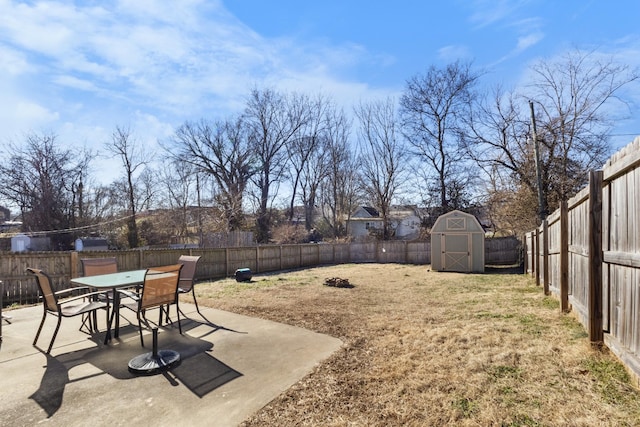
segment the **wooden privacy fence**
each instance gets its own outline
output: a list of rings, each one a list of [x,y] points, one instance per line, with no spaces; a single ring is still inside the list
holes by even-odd
[[[640,376],[640,136],[633,142],[610,158],[601,171],[591,171],[588,187],[566,202],[543,222],[538,229],[526,234],[524,241],[526,271],[536,278],[536,282],[542,285],[546,294],[553,294],[559,297],[562,311],[573,310],[588,332],[591,342],[604,342],[636,375]]]
[[[367,262],[421,264],[429,264],[431,256],[430,242],[385,241],[387,242],[306,244],[292,245],[272,245],[231,248],[166,249],[117,251],[1,253],[0,258],[0,280],[4,281],[4,299],[6,304],[35,302],[37,298],[37,287],[34,279],[25,272],[27,267],[39,268],[49,273],[59,290],[67,287],[70,279],[82,275],[80,258],[116,257],[119,270],[125,271],[175,263],[181,254],[198,255],[202,257],[197,267],[196,279],[201,280],[229,277],[239,268],[249,268],[255,273],[259,273],[332,264]],[[485,239],[487,264],[514,264],[520,262],[520,243],[516,238]]]

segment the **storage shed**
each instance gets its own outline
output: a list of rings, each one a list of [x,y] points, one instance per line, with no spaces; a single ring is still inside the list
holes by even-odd
[[[439,216],[432,229],[431,236],[431,260],[432,270],[437,271],[472,272],[484,272],[485,249],[484,244],[485,232],[478,220],[473,215],[456,210]]]

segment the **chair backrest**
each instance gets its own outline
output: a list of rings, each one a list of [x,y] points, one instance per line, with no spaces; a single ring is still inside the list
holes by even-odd
[[[46,310],[58,312],[59,308],[58,301],[54,291],[50,277],[40,269],[31,268],[27,268],[28,272],[35,275],[36,281],[42,295],[44,304]]]
[[[113,273],[117,273],[118,271],[117,261],[115,257],[110,257],[106,258],[89,258],[81,259],[83,269],[83,273],[85,277],[90,276]]]
[[[191,256],[183,255],[179,258],[178,262],[183,265],[180,275],[179,286],[182,291],[186,292],[190,291],[193,286],[194,279],[196,268],[198,262],[201,257],[199,256]]]
[[[182,265],[180,264],[165,266],[149,268],[146,273],[142,290],[142,294],[139,301],[139,309],[144,309],[167,304],[172,304],[176,303],[179,277]]]

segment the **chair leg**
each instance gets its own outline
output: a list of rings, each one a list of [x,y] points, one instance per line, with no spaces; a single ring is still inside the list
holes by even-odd
[[[57,324],[49,345],[49,347],[47,351],[47,354],[49,354],[51,350],[57,335],[61,322],[61,316],[58,316]]]
[[[111,312],[110,318],[109,315],[109,310],[107,310],[108,319],[107,322],[108,325],[114,325],[114,322],[116,314],[116,310],[120,311],[119,310],[119,308],[116,308],[114,303],[113,309],[112,307]]]
[[[161,306],[160,309],[161,313],[160,315],[162,318],[162,314],[163,310],[166,315],[167,323],[171,322],[172,326],[174,322],[170,319],[169,313],[170,307],[171,304],[167,304],[165,308],[165,306]],[[180,311],[178,303],[176,299],[176,303],[177,321],[178,325],[180,334],[182,334],[182,332],[180,320]]]
[[[177,315],[178,319],[178,324],[180,329],[180,314],[179,301],[179,297],[177,297],[175,302]],[[170,309],[170,305],[168,305],[167,308],[167,310],[169,310]]]
[[[43,314],[43,316],[38,329],[35,337],[33,342],[33,346],[37,345],[36,344],[42,329],[45,321],[46,315],[46,310]]]
[[[162,326],[162,317],[164,314],[165,318],[165,321],[168,326],[169,322],[173,326],[173,322],[170,317],[169,314],[170,305],[168,303],[167,305],[163,305],[159,307],[159,322],[158,326]]]
[[[201,315],[197,301],[195,293],[195,286],[192,286],[192,294],[195,306],[196,306],[197,313]]]
[[[81,316],[82,322],[80,326],[79,331],[82,331],[85,326],[87,327],[86,331],[89,335],[90,334],[94,332],[94,324],[97,325],[97,323],[94,316],[93,317],[91,312],[87,313],[86,313]]]
[[[176,302],[176,307],[177,317],[177,321],[179,329],[179,332],[182,336],[182,332],[180,318],[180,312],[177,300]]]
[[[92,313],[93,324],[92,327],[92,333],[98,332],[98,327],[97,314],[97,310],[94,310]]]
[[[144,347],[143,335],[142,332],[141,315],[139,309],[137,312],[137,317],[139,329],[139,333],[141,342],[141,346]]]

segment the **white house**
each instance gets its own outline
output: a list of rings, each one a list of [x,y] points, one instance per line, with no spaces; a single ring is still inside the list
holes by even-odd
[[[412,206],[395,206],[390,209],[389,219],[393,234],[396,239],[409,240],[419,237],[421,220],[417,212],[417,208]],[[361,206],[356,209],[347,223],[348,234],[355,239],[362,239],[370,236],[370,230],[382,230],[383,226],[383,220],[379,212],[374,208],[365,206]]]
[[[392,207],[390,214],[391,224],[395,231],[395,236],[397,239],[406,240],[415,239],[420,235],[421,219],[417,213],[417,208],[413,206],[399,206],[395,207]]]
[[[375,208],[363,206],[358,207],[347,221],[347,226],[348,234],[354,238],[363,238],[369,236],[369,230],[375,229],[380,231],[383,227],[383,221],[378,212]]]

